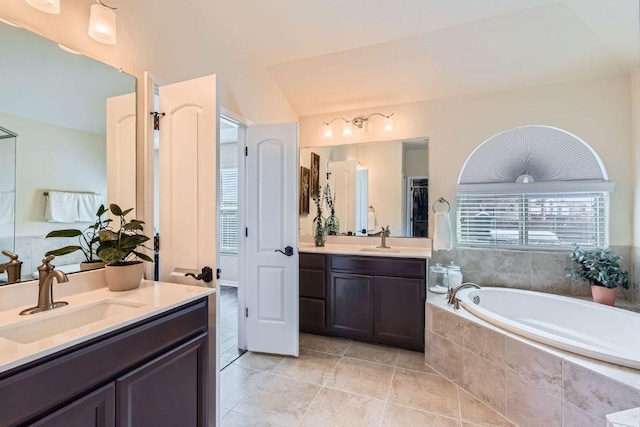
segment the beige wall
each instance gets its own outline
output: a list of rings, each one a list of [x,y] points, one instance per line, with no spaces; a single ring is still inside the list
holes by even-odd
[[[611,179],[616,182],[616,188],[611,197],[611,245],[630,245],[632,241],[632,224],[634,163],[631,157],[631,83],[628,75],[593,80],[520,89],[439,100],[309,116],[300,118],[300,146],[318,146],[373,141],[383,139],[375,122],[372,133],[355,135],[347,141],[335,129],[333,140],[322,140],[322,122],[340,116],[349,118],[374,112],[395,113],[393,139],[411,138],[418,136],[429,136],[429,158],[430,198],[444,197],[455,207],[457,179],[463,164],[474,148],[490,137],[501,131],[520,126],[534,124],[555,126],[573,133],[587,141],[601,156]]]
[[[49,223],[44,220],[45,198],[42,191],[49,190],[92,192],[102,194],[106,200],[107,179],[106,174],[106,144],[104,136],[57,126],[0,113],[0,124],[18,134],[17,143],[16,204],[16,236],[42,236],[55,229],[66,228],[85,228],[88,224],[79,223],[69,224]]]
[[[634,246],[640,247],[640,70],[632,74],[631,79],[631,92],[632,108],[631,112],[632,128],[632,157],[634,161],[634,170],[633,172],[635,189],[633,218],[634,226]]]

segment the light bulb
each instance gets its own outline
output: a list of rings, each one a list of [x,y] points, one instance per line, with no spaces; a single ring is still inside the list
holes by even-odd
[[[393,123],[393,119],[390,115],[389,117],[385,117],[383,124],[383,133],[392,133],[394,129]]]
[[[349,121],[343,124],[342,136],[345,137],[350,137],[353,135],[352,126],[351,122]]]
[[[112,45],[116,43],[116,16],[114,11],[100,4],[95,4],[91,6],[88,33],[90,37],[99,42]]]
[[[52,14],[60,14],[60,0],[25,0],[29,5],[41,11]]]
[[[333,129],[331,124],[325,124],[323,131],[323,138],[326,139],[332,139]]]

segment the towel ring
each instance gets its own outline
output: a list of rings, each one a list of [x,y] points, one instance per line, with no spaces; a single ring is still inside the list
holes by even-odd
[[[441,197],[433,203],[432,208],[433,212],[436,213],[435,206],[438,203],[445,203],[447,206],[447,213],[450,212],[450,204],[447,200],[442,197]]]

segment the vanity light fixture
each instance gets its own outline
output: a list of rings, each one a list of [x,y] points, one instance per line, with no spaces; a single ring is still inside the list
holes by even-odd
[[[60,0],[25,0],[29,5],[43,12],[51,14],[60,14]]]
[[[382,132],[385,133],[390,133],[394,130],[392,117],[394,113],[387,115],[380,113],[373,113],[365,117],[361,116],[349,120],[339,117],[328,122],[324,122],[323,135],[323,139],[332,139],[333,133],[332,123],[337,120],[341,120],[344,121],[342,131],[342,137],[351,137],[353,134],[353,125],[361,129],[364,127],[364,132],[369,132],[370,128],[368,120],[373,116],[378,115],[384,117]]]
[[[58,44],[59,47],[63,50],[69,53],[71,53],[77,55],[82,55],[82,53],[68,47],[62,44]]]
[[[116,43],[116,15],[114,11],[118,8],[105,5],[101,0],[96,0],[97,4],[91,5],[88,34],[95,40],[102,43],[112,45]]]

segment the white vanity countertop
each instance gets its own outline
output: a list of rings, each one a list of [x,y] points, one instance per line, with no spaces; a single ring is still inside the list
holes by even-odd
[[[84,292],[65,295],[57,290],[62,289],[66,284],[54,284],[54,301],[67,301],[69,305],[46,312],[25,316],[18,315],[22,309],[35,305],[36,299],[21,307],[0,307],[0,369],[0,373],[16,367],[140,321],[157,315],[214,293],[216,289],[143,280],[139,288],[134,290],[121,292],[111,292],[104,286]],[[41,339],[26,343],[17,342],[4,336],[12,336],[11,331],[19,325],[39,325],[34,330],[44,329],[52,325],[51,320],[93,306],[99,305],[107,299],[110,307],[104,306],[104,311],[116,309],[105,317],[95,321],[88,320],[74,328],[58,333],[54,330]],[[1,287],[2,293],[9,291],[8,287]],[[30,284],[10,286],[33,286]],[[46,335],[41,331],[36,333]],[[124,308],[124,312],[118,311]]]
[[[322,247],[317,247],[312,243],[306,243],[301,241],[299,244],[299,252],[328,254],[349,255],[386,257],[409,258],[419,258],[426,259],[431,257],[431,246],[400,246],[389,243],[390,249],[378,249],[376,246],[380,244],[355,244],[333,243],[327,243]]]

